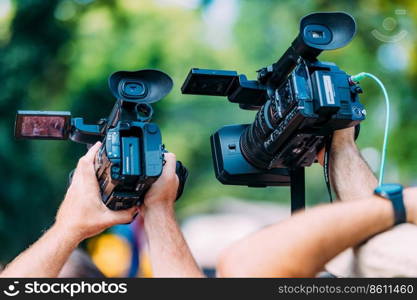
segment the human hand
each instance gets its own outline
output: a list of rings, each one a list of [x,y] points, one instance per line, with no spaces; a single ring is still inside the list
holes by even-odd
[[[144,202],[140,208],[141,215],[145,217],[148,211],[156,209],[159,210],[172,210],[176,199],[179,184],[179,180],[176,174],[176,158],[175,154],[171,153],[165,153],[164,156],[166,162],[163,168],[162,174],[155,183],[154,183],[146,194],[144,200]]]
[[[94,167],[94,160],[97,152],[101,145],[98,141],[84,156],[80,158],[72,179],[71,185],[68,189],[64,200],[59,208],[54,226],[79,241],[98,234],[104,230],[114,225],[127,223],[131,222],[133,217],[136,213],[138,208],[134,207],[126,210],[114,211],[106,207],[102,201]]]

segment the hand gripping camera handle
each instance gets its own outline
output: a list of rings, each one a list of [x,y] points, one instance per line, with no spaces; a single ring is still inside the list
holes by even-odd
[[[178,187],[176,200],[178,200],[181,196],[183,193],[184,188],[188,177],[188,172],[187,168],[183,166],[183,164],[179,161],[177,161],[176,164],[176,173],[178,177],[179,181],[179,185]]]

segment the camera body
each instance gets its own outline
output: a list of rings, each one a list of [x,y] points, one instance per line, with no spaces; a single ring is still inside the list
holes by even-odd
[[[110,90],[117,100],[108,118],[104,119],[93,125],[85,124],[82,118],[71,118],[70,112],[18,111],[15,128],[15,136],[19,138],[42,139],[70,139],[76,142],[90,145],[102,140],[102,145],[96,155],[94,165],[99,185],[103,203],[110,209],[115,210],[127,209],[142,202],[147,191],[162,173],[165,149],[162,140],[161,132],[157,124],[149,122],[153,115],[152,103],[160,100],[172,90],[172,81],[170,77],[161,71],[153,70],[142,70],[134,72],[119,71],[111,75],[109,79]],[[177,199],[181,196],[188,174],[186,169],[178,160],[176,169],[180,183],[177,194]]]
[[[199,69],[195,68],[190,71],[182,87],[182,93],[217,96],[226,96],[230,102],[238,103],[241,109],[258,110],[254,123],[249,124],[225,126],[215,133],[211,138],[213,160],[216,177],[224,184],[253,186],[258,187],[287,185],[291,184],[291,174],[293,170],[310,166],[316,159],[317,154],[323,147],[333,131],[358,125],[366,117],[366,112],[357,95],[363,91],[358,85],[350,80],[350,76],[338,68],[335,64],[320,62],[315,58],[324,50],[329,50],[341,47],[348,43],[354,35],[356,26],[352,17],[344,13],[316,13],[304,17],[300,23],[300,33],[282,57],[272,65],[259,70],[257,80],[248,80],[245,75],[239,75],[233,71]]]
[[[100,188],[102,192],[102,200],[108,207],[114,210],[125,209],[142,202],[146,192],[162,173],[163,163],[163,148],[160,130],[156,124],[131,121],[116,124],[116,127],[109,129],[95,159],[95,166]]]

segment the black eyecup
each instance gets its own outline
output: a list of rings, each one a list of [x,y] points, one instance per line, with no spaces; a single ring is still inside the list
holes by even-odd
[[[334,50],[345,46],[350,42],[356,33],[356,23],[353,17],[349,14],[342,12],[321,12],[309,14],[301,19],[300,23],[300,30],[298,38],[302,41],[304,45],[317,50]],[[304,30],[308,25],[323,26],[331,33],[331,38],[329,42],[322,44],[314,43],[304,35]]]
[[[112,93],[115,98],[130,102],[151,103],[157,102],[163,98],[171,91],[173,86],[173,82],[171,78],[165,73],[161,71],[157,70],[149,69],[144,70],[132,71],[119,71],[114,73],[109,77],[108,81],[109,87]],[[126,97],[120,94],[119,85],[122,80],[134,81],[138,81],[143,84],[146,88],[147,92],[145,96],[141,96],[134,99],[131,97]]]

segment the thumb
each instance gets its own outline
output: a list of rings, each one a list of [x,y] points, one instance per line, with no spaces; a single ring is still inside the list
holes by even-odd
[[[101,142],[96,142],[88,151],[84,156],[87,162],[92,163],[94,163],[94,160],[95,156],[99,149],[101,145]]]
[[[138,211],[138,208],[139,207],[135,206],[128,209],[116,211],[111,211],[110,222],[112,225],[123,224],[129,223],[132,222]]]

